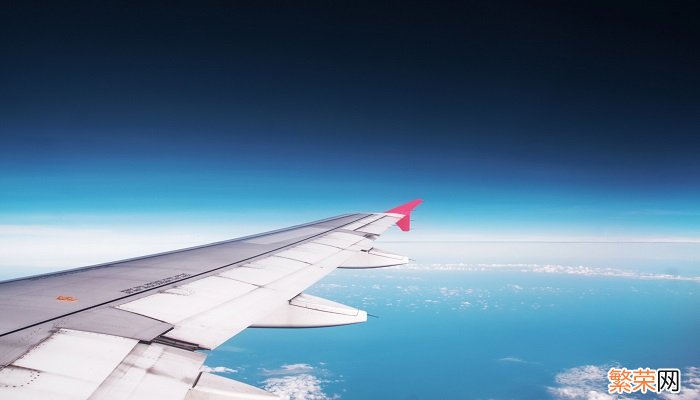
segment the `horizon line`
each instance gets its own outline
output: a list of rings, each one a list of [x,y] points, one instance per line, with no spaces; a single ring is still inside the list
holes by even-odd
[[[592,240],[522,240],[408,240],[404,241],[393,240],[389,241],[382,241],[382,243],[543,243],[562,244],[566,243],[575,244],[593,244],[597,243],[624,244],[700,244],[700,240],[693,241],[651,240],[598,240],[600,241]]]

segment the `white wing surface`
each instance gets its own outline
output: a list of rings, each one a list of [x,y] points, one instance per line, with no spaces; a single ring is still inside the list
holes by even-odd
[[[184,399],[188,400],[269,399],[277,397],[260,389],[200,370],[207,353],[248,327],[318,327],[351,324],[367,321],[366,312],[325,299],[305,294],[304,290],[337,268],[374,268],[407,263],[409,259],[373,247],[374,240],[395,223],[403,230],[409,230],[411,212],[422,200],[416,200],[383,213],[350,214],[267,233],[193,248],[10,281],[0,282],[0,399],[56,399],[60,400],[109,399]]]

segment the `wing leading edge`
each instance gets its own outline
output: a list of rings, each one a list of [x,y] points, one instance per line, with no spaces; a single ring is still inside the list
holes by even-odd
[[[410,229],[410,213],[422,200],[416,200],[382,213],[350,214],[263,234],[166,253],[0,283],[0,399],[175,399],[198,400],[236,399],[267,399],[276,397],[260,389],[202,371],[206,353],[193,350],[211,350],[248,327],[316,327],[352,324],[366,321],[366,312],[325,299],[308,295],[302,292],[337,268],[374,268],[408,263],[408,259],[373,247],[374,240],[395,223],[403,230]]]

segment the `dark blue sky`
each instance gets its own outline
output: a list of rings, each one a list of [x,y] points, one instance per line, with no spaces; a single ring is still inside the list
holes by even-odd
[[[385,208],[416,197],[425,197],[423,220],[435,227],[490,229],[506,231],[686,237],[700,237],[700,137],[700,29],[695,18],[697,11],[682,3],[634,2],[582,2],[380,3],[325,2],[236,4],[232,2],[72,4],[26,2],[4,5],[0,13],[0,141],[0,214],[5,222],[22,223],[22,216],[136,213],[214,215],[236,209],[256,213],[268,211],[325,215],[346,211]]]

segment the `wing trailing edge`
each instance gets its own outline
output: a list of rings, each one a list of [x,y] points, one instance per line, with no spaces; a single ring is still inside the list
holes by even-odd
[[[324,327],[346,325],[366,322],[367,318],[367,312],[322,298],[301,293],[271,314],[250,326],[260,328],[301,328]]]
[[[344,263],[337,268],[346,269],[362,269],[381,268],[407,264],[410,261],[408,257],[391,253],[390,252],[373,247],[366,251],[360,251]]]

